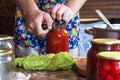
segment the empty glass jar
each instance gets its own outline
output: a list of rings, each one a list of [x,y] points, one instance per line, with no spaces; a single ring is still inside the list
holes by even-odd
[[[13,45],[12,41],[13,37],[6,35],[0,35],[0,80],[13,80],[13,76],[14,62],[14,54]]]

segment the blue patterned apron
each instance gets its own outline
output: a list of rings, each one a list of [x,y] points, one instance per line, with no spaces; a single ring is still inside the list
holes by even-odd
[[[20,11],[19,7],[16,8],[15,24],[16,28],[15,29],[15,33],[14,37],[15,36],[14,40],[16,44],[22,46],[26,47],[30,47],[34,48],[39,49],[42,54],[45,54],[46,42],[45,43],[46,39],[46,35],[45,35],[39,39],[35,37],[36,36],[32,34],[27,31],[26,27],[26,23],[25,19],[22,15]],[[69,39],[69,49],[73,49],[77,47],[78,47],[79,37],[79,32],[80,30],[78,26],[80,26],[79,20],[80,22],[78,15],[75,15],[74,18],[69,21],[66,28],[67,32],[70,34]],[[57,4],[65,3],[67,1],[65,0],[34,0],[39,8],[41,10],[47,12],[49,12],[50,9]]]

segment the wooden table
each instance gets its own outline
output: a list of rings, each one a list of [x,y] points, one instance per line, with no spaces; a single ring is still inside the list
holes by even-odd
[[[64,70],[50,71],[35,71],[25,70],[22,68],[17,67],[15,70],[15,72],[21,72],[25,74],[27,76],[29,74],[31,74],[31,76],[30,80],[86,80],[85,76],[82,74],[85,74],[84,69],[83,67],[83,70],[81,66],[84,66],[86,65],[83,65],[83,62],[87,61],[84,59],[79,59],[75,61],[75,66],[74,64],[73,69],[68,70]],[[80,66],[78,66],[79,64]]]
[[[82,76],[78,75],[75,71],[71,70],[65,70],[51,71],[33,71],[25,70],[21,68],[16,68],[15,72],[21,72],[25,74],[27,76],[29,74],[31,74],[31,78],[28,80],[87,80]]]
[[[75,63],[74,68],[73,66],[73,70],[81,76],[86,77],[86,65],[87,61],[86,57],[82,57],[84,58],[80,57],[82,58],[76,60]]]

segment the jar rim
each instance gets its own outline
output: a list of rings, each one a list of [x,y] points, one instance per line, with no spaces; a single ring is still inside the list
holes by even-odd
[[[120,40],[108,38],[98,38],[91,40],[91,43],[96,44],[105,44],[109,45],[114,44],[120,44]]]
[[[3,40],[8,40],[13,39],[13,37],[8,35],[0,35],[0,41]]]
[[[11,49],[0,49],[0,56],[3,56],[8,54],[12,54],[13,52],[13,50]]]
[[[102,59],[115,60],[120,60],[120,51],[106,51],[102,52],[99,52],[97,55],[98,58]]]

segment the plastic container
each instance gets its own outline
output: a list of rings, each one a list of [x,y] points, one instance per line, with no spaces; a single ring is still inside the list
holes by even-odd
[[[98,55],[96,56],[98,56],[97,71],[97,80],[120,80],[120,52],[115,52],[111,51],[109,52],[102,52],[98,53]]]
[[[108,51],[120,51],[120,40],[107,38],[96,38],[98,39],[93,39],[91,42],[92,46],[88,52],[87,57],[87,80],[96,80],[96,73],[97,69],[96,65],[98,60],[97,55],[99,52]]]

